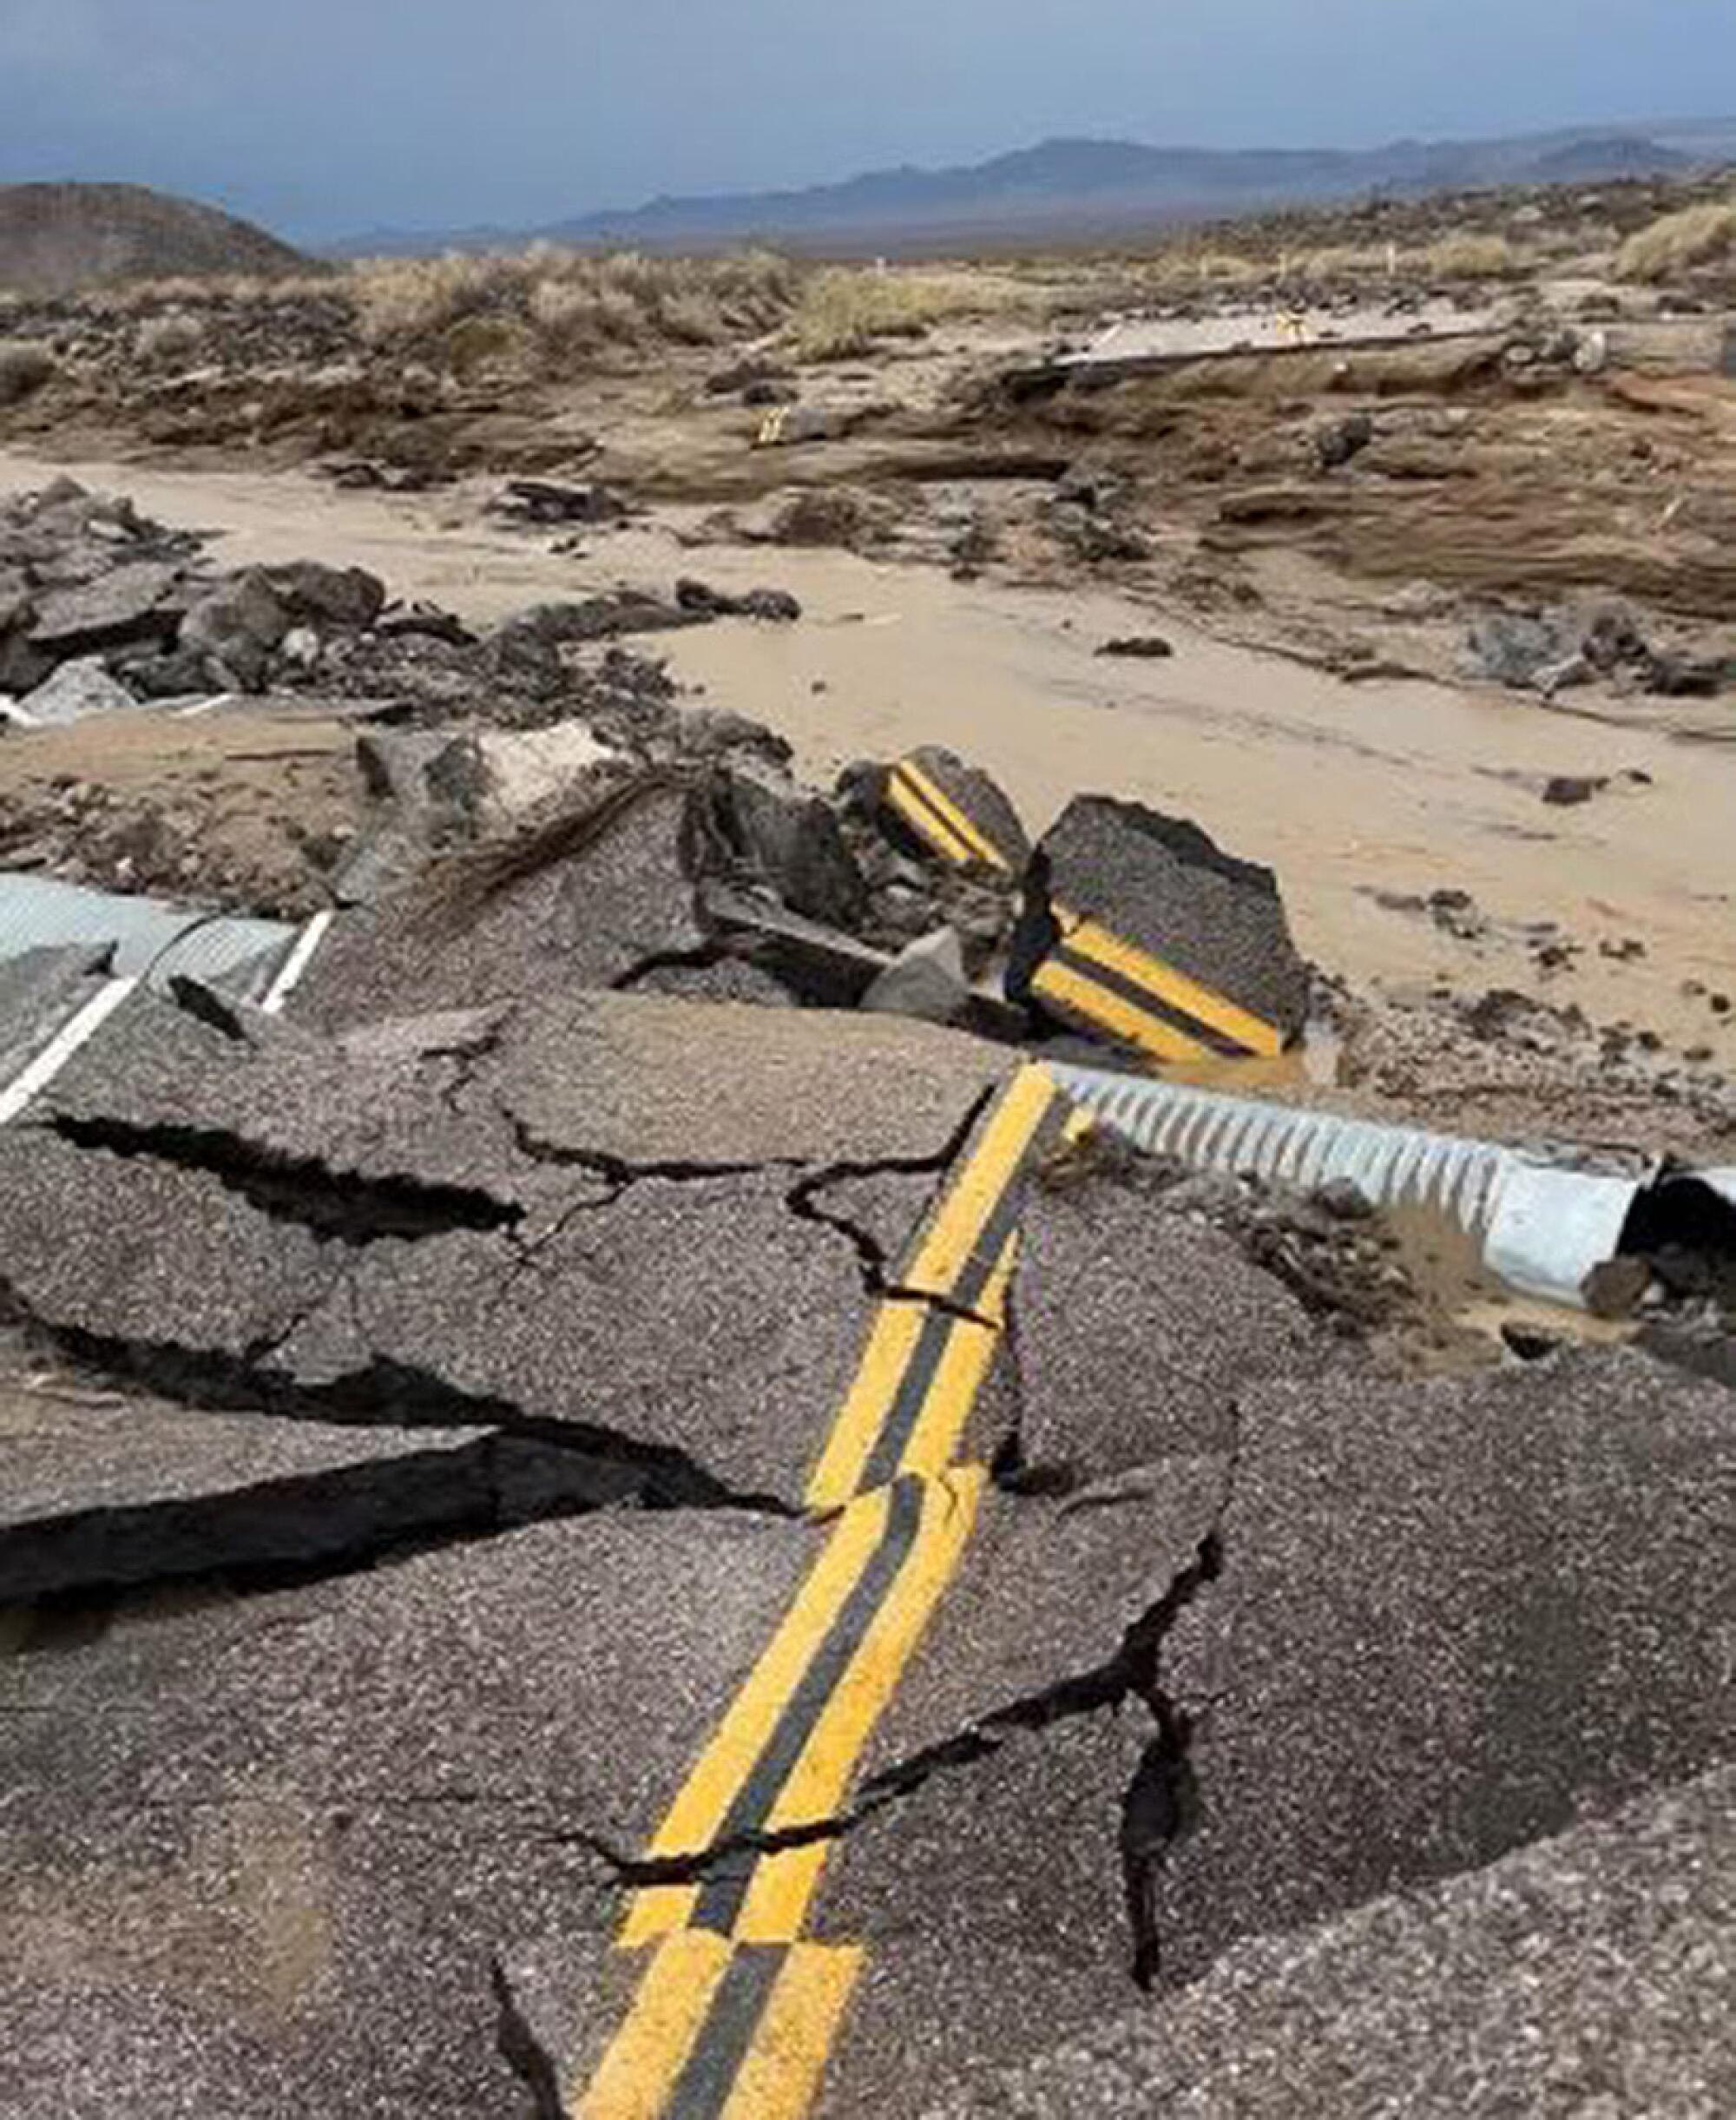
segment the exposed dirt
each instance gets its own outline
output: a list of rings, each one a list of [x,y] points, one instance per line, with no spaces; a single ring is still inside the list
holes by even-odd
[[[207,899],[245,912],[304,915],[328,902],[326,879],[355,836],[362,794],[354,765],[355,731],[330,719],[243,709],[188,719],[143,708],[0,741],[0,866],[15,872],[43,868],[68,879],[178,898]]]
[[[697,703],[766,721],[794,745],[799,770],[822,781],[852,760],[935,740],[983,764],[1040,830],[1078,790],[1105,787],[1204,820],[1222,842],[1276,867],[1305,952],[1358,988],[1518,989],[1660,1038],[1679,1065],[1690,1050],[1729,1065],[1736,1035],[1708,997],[1736,991],[1726,840],[1736,750],[1673,740],[1655,707],[1609,705],[1608,720],[1570,714],[1509,693],[1384,678],[1353,682],[1217,639],[1174,611],[1164,621],[1176,654],[1159,662],[1100,658],[1097,646],[1147,626],[1148,608],[1108,586],[1043,591],[825,550],[693,545],[698,517],[677,510],[623,529],[585,532],[579,554],[499,524],[485,512],[492,481],[424,497],[341,491],[306,474],[185,474],[102,464],[82,468],[90,483],[128,488],[154,516],[220,530],[213,555],[224,564],[276,563],[308,553],[375,570],[400,598],[428,598],[483,626],[536,601],[630,585],[667,594],[677,573],[696,571],[728,590],[775,582],[796,592],[805,616],[794,627],[729,619],[647,642]],[[0,787],[23,773],[40,786],[41,735],[0,741]],[[1561,776],[1589,776],[1608,785],[1580,807],[1546,806],[1542,791]],[[15,455],[0,458],[0,483],[39,484],[50,467]],[[1437,918],[1434,892],[1468,892],[1471,912]],[[72,731],[75,751],[94,772],[104,745]],[[173,756],[196,724],[160,724]],[[279,739],[287,747],[339,741],[296,730]]]

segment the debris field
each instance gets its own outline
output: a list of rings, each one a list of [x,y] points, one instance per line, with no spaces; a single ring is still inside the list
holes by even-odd
[[[1066,1083],[1289,1063],[1354,1005],[1297,951],[1277,877],[1192,820],[1088,787],[1051,820],[1027,818],[972,760],[922,744],[807,787],[771,730],[681,698],[639,637],[692,625],[794,623],[793,598],[705,586],[541,605],[481,632],[352,568],[216,570],[197,541],[67,481],[0,516],[0,677],[14,746],[103,716],[217,731],[266,699],[317,733],[319,774],[353,775],[341,836],[286,817],[249,869],[204,858],[212,811],[0,820],[0,2113],[616,2120],[617,2117],[1564,2112],[1702,2116],[1736,2105],[1730,1621],[1736,1482],[1736,1189],[1646,1169],[1600,1269],[1548,1322],[1465,1329],[1405,1240],[1406,1208],[1450,1219],[1427,1168],[1382,1202],[1243,1146],[1212,1169],[1185,1128],[1148,1155]],[[546,523],[560,490],[522,481],[508,500]]]

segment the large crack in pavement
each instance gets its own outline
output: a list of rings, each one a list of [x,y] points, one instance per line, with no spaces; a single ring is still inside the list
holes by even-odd
[[[82,1149],[105,1151],[126,1159],[149,1158],[186,1171],[207,1174],[271,1219],[296,1223],[322,1237],[359,1247],[389,1237],[411,1241],[461,1230],[508,1230],[521,1223],[527,1211],[521,1203],[499,1199],[484,1189],[423,1180],[409,1175],[372,1177],[334,1169],[314,1159],[290,1156],[232,1131],[189,1124],[138,1123],[115,1117],[60,1113],[47,1123],[56,1136]]]
[[[700,1884],[742,1860],[844,1840],[924,1789],[935,1777],[970,1771],[994,1760],[1005,1745],[1080,1718],[1116,1714],[1135,1701],[1150,1715],[1154,1729],[1122,1800],[1119,1840],[1129,1928],[1129,1973],[1142,1990],[1154,1985],[1161,1958],[1152,1885],[1170,1847],[1188,1830],[1199,1810],[1190,1761],[1192,1716],[1167,1690],[1162,1677],[1163,1644],[1185,1610],[1223,1574],[1226,1558],[1221,1530],[1214,1524],[1154,1603],[1130,1623],[1110,1656],[985,1713],[964,1728],[869,1775],[847,1808],[779,1827],[731,1834],[692,1851],[634,1856],[595,1831],[551,1834],[555,1844],[580,1846],[605,1861],[624,1892]]]

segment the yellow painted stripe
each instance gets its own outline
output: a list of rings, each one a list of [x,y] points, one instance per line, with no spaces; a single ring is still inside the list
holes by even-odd
[[[1275,1057],[1284,1050],[1284,1038],[1278,1028],[1087,918],[1069,927],[1066,915],[1062,917],[1068,947],[1141,985],[1174,1009],[1262,1057]]]
[[[956,836],[965,843],[977,859],[1006,872],[1011,868],[1009,860],[967,811],[947,794],[933,777],[910,760],[901,760],[894,771],[906,777],[910,783],[940,816]]]
[[[900,1285],[923,1294],[950,1297],[976,1248],[981,1234],[1059,1089],[1046,1070],[1029,1065],[1020,1070],[995,1108],[963,1170],[942,1197],[899,1278]],[[924,1306],[906,1300],[881,1304],[855,1377],[812,1472],[805,1499],[810,1511],[825,1511],[843,1506],[856,1492],[927,1319]],[[997,1276],[977,1307],[980,1314],[998,1321],[1006,1281]],[[976,1328],[983,1343],[977,1382],[992,1352],[992,1338]],[[938,1471],[944,1456],[909,1469]],[[948,1359],[965,1360],[965,1347],[948,1346]]]
[[[1042,997],[1075,1011],[1157,1058],[1167,1061],[1189,1062],[1213,1057],[1208,1048],[1076,971],[1051,958],[1042,963],[1032,982],[1033,991]]]
[[[888,784],[888,799],[897,811],[920,837],[956,866],[969,867],[975,857],[968,843],[950,830],[941,820],[928,812],[901,782],[901,769],[894,769]]]
[[[1023,1066],[991,1111],[980,1142],[918,1243],[914,1258],[900,1275],[901,1286],[924,1294],[950,1296],[979,1242],[983,1231],[1060,1089],[1055,1080],[1040,1064]]]
[[[812,2105],[827,2057],[862,1965],[864,1953],[858,1946],[829,1946],[804,1943],[792,1946],[773,1988],[720,2120],[798,2120]]]
[[[642,1978],[632,2008],[586,2091],[569,2108],[572,2120],[657,2120],[694,2045],[732,1955],[727,1939],[695,1930],[670,1935],[653,1957]]]
[[[750,1775],[779,1716],[884,1534],[891,1497],[884,1488],[845,1509],[773,1640],[729,1708],[649,1846],[652,1856],[698,1853],[713,1842],[739,1789]],[[688,1919],[700,1891],[696,1885],[642,1889],[629,1901],[620,1940],[624,1947],[642,1945],[680,1927]]]
[[[909,1556],[813,1728],[766,1821],[773,1833],[833,1814],[842,1806],[865,1743],[958,1564],[973,1526],[986,1475],[981,1467],[957,1468],[925,1486],[921,1524]],[[777,1943],[795,1940],[825,1864],[830,1844],[819,1842],[760,1857],[733,1932],[738,1942]]]
[[[960,1320],[950,1333],[919,1416],[901,1457],[898,1471],[936,1478],[951,1461],[1000,1340],[1007,1293],[1016,1254],[1016,1234],[1010,1235],[976,1308],[994,1323],[983,1326]]]
[[[810,1511],[824,1512],[844,1506],[858,1491],[863,1472],[895,1399],[927,1317],[925,1307],[914,1302],[886,1301],[879,1306],[861,1363],[811,1478],[805,1500]]]

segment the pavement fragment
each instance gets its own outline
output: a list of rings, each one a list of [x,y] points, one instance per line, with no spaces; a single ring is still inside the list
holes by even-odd
[[[806,1528],[719,1512],[693,1524],[670,1516],[606,1512],[247,1599],[158,1596],[63,1640],[24,1628],[22,1651],[0,1660],[0,1748],[10,1797],[0,1826],[9,1887],[0,1914],[0,2109],[20,2120],[51,2120],[124,2101],[143,2120],[220,2110],[238,2120],[286,2120],[313,2110],[342,2120],[412,2110],[453,2120],[523,2120],[523,2088],[496,2052],[490,1960],[516,1936],[576,1923],[604,1934],[619,1912],[615,1867],[601,1847],[635,1844],[761,1644],[813,1541]],[[214,2053],[233,2065],[214,2103],[203,2105]]]
[[[442,1008],[473,1007],[522,995],[617,984],[651,963],[702,953],[710,940],[695,912],[695,797],[687,786],[654,778],[625,787],[602,811],[588,812],[532,843],[508,842],[499,866],[460,867],[449,875],[445,896],[432,899],[421,884],[352,916],[322,951],[299,997],[298,1013],[326,1026]]]
[[[1135,804],[1099,796],[1076,796],[1039,845],[1024,875],[1023,904],[1006,976],[1009,999],[1042,1007],[1072,1027],[1167,1061],[1275,1054],[1300,1036],[1308,1005],[1308,977],[1292,939],[1272,872],[1223,853],[1197,825]]]
[[[1021,872],[1029,856],[1029,845],[1016,809],[990,776],[940,747],[926,746],[914,750],[886,770],[880,800],[897,827],[926,851],[955,866],[1011,877]]]
[[[1433,2120],[1479,2113],[1608,2109],[1678,2120],[1727,2109],[1736,2094],[1731,1933],[1736,1926],[1736,1776],[1726,1768],[1594,1819],[1447,1883],[1375,1900],[1326,1925],[1240,1944],[1204,1979],[1162,2005],[1108,2019],[1029,2065],[970,2083],[955,2064],[947,2069],[957,2087],[927,2110],[927,2120],[1121,2120],[1219,2111],[1271,2120],[1309,2111],[1365,2120],[1400,2111]]]
[[[1396,1888],[1476,1867],[1570,1824],[1577,1807],[1614,1805],[1691,1776],[1728,1752],[1733,1732],[1728,1698],[1717,1676],[1732,1590],[1733,1446],[1727,1395],[1714,1386],[1692,1386],[1638,1353],[1587,1351],[1470,1378],[1406,1385],[1353,1370],[1257,1386],[1242,1393],[1234,1500],[1224,1517],[1225,1570],[1176,1629],[1165,1664],[1176,1702],[1198,1714],[1190,1761],[1203,1797],[1200,1825],[1171,1850],[1159,1896],[1166,1981],[1194,1978],[1240,1936],[1317,1920]]]
[[[480,1430],[410,1431],[333,1426],[187,1410],[164,1402],[105,1400],[48,1387],[0,1392],[0,1430],[9,1474],[0,1512],[0,1602],[12,1603],[207,1574],[349,1562],[415,1538],[496,1531],[513,1523],[632,1498],[638,1486],[626,1469],[533,1441]]]

